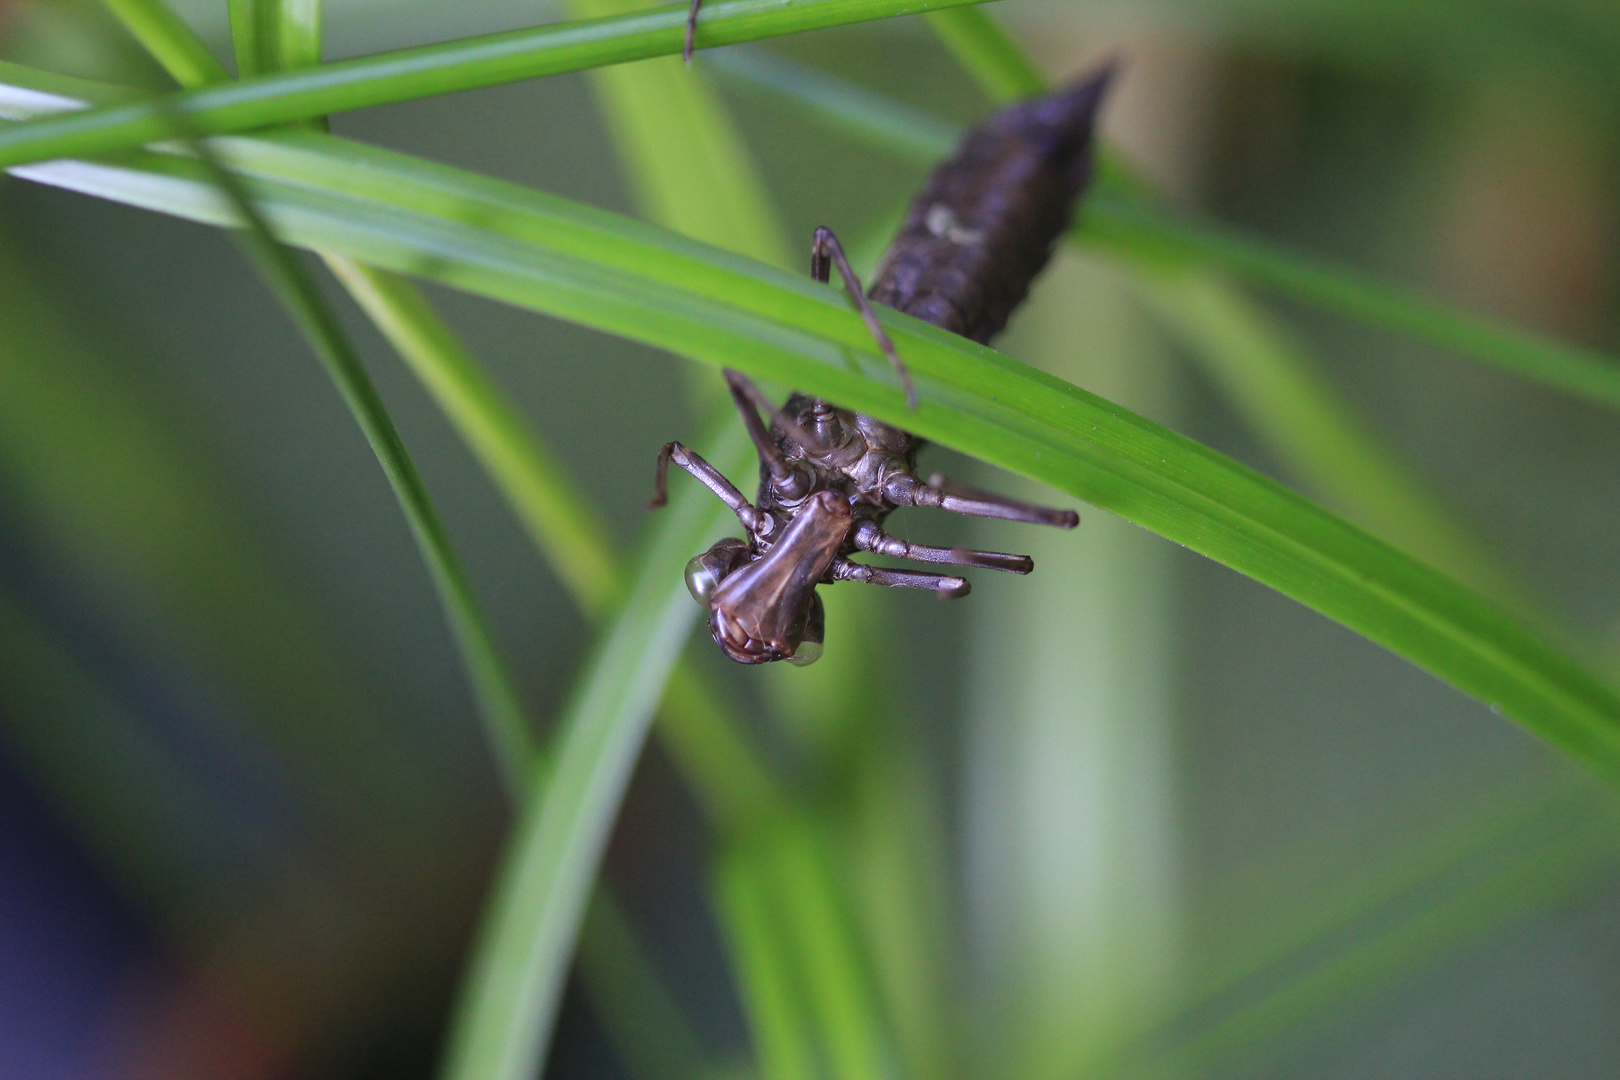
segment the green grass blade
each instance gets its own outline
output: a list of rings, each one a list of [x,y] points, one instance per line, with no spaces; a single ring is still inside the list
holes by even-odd
[[[705,58],[705,65],[754,92],[764,91],[815,116],[819,121],[840,134],[878,150],[896,154],[923,165],[932,165],[953,151],[963,132],[959,127],[759,46],[725,50]]]
[[[1471,845],[1460,852],[1435,852],[1439,864],[1418,877],[1407,891],[1389,896],[1377,908],[1361,911],[1362,923],[1381,920],[1385,923],[1372,933],[1348,920],[1300,946],[1304,969],[1292,972],[1280,963],[1266,992],[1221,1015],[1218,1004],[1202,1003],[1190,1014],[1214,1018],[1176,1030],[1167,1049],[1149,1050],[1126,1066],[1100,1069],[1098,1076],[1226,1075],[1254,1070],[1263,1060],[1297,1048],[1310,1034],[1344,1024],[1351,1009],[1406,975],[1481,940],[1537,910],[1558,903],[1614,863],[1615,840],[1620,836],[1620,823],[1611,797],[1594,799],[1566,781],[1517,808],[1489,829],[1488,845]]]
[[[1185,270],[1215,265],[1276,293],[1467,358],[1603,406],[1620,409],[1620,358],[1446,305],[1348,268],[1290,250],[1285,246],[1161,204],[1116,156],[1105,153],[1098,184],[1072,236],[1088,249],[1148,271]],[[961,132],[935,118],[772,54],[735,52],[712,57],[710,63],[725,75],[796,103],[842,134],[880,150],[930,165],[952,149]],[[982,46],[966,33],[994,26],[985,10],[968,6],[930,14],[929,18],[962,60],[996,101],[1042,91],[1043,85],[1029,81],[1027,66],[1003,58],[1009,39],[996,28],[997,41]]]
[[[351,291],[407,357],[512,499],[526,525],[544,517],[538,536],[549,540],[553,561],[578,570],[563,577],[594,616],[601,617],[616,591],[618,574],[604,530],[523,427],[512,410],[415,289],[401,278],[329,255],[348,279]],[[639,1076],[692,1075],[702,1053],[679,1011],[668,999],[647,960],[612,906],[612,897],[599,889],[592,899],[592,918],[582,940],[582,971],[615,1040]],[[700,684],[689,676],[665,708],[677,760],[698,762],[697,774],[719,790],[704,800],[739,818],[766,801],[763,769]],[[88,87],[47,83],[59,95]]]
[[[592,897],[579,934],[580,976],[601,1022],[631,1075],[638,1080],[693,1080],[702,1074],[705,1060],[703,1049],[645,953],[626,914],[606,888],[598,888]]]
[[[417,289],[402,277],[337,256],[328,256],[329,264],[419,377],[483,465],[542,554],[586,616],[596,623],[608,616],[624,585],[625,572],[606,526],[566,476],[552,454],[465,349]],[[775,789],[768,770],[706,682],[683,664],[672,674],[660,714],[659,732],[711,821],[724,830],[748,819],[773,803]]]
[[[104,4],[141,44],[182,87],[191,88],[225,80],[228,76],[225,70],[184,22],[161,0],[103,0]]]
[[[277,30],[277,48],[278,70],[291,70],[316,66],[321,62],[322,50],[323,0],[275,0],[276,11],[274,18]]]
[[[648,63],[599,69],[591,73],[632,186],[645,216],[682,234],[782,267],[789,263],[788,248],[762,182],[728,116],[703,77],[671,57]],[[883,1072],[870,997],[853,973],[857,949],[839,912],[838,892],[824,862],[810,857],[808,828],[784,828],[790,849],[805,857],[790,861],[798,885],[787,890],[791,918],[785,937],[801,943],[811,938],[816,944],[795,950],[797,961],[781,973],[801,985],[812,1023],[790,1038],[827,1044],[835,1077],[866,1080]],[[623,0],[571,0],[574,15],[607,15],[623,9]],[[786,851],[770,845],[750,849],[756,858],[765,856],[764,870],[787,859]],[[781,809],[771,817],[758,816],[747,826],[758,827],[761,821],[793,822]],[[809,677],[828,676],[839,666],[826,661]],[[790,1036],[760,1032],[756,1040],[762,1044]],[[756,962],[733,956],[742,971]]]
[[[820,1072],[808,1032],[812,1029],[807,1010],[796,993],[788,947],[774,914],[774,905],[765,870],[769,853],[753,850],[760,845],[742,845],[722,855],[715,880],[716,907],[751,1031],[762,1080],[816,1080]]]
[[[239,77],[246,78],[312,66],[320,62],[323,0],[228,0],[233,48]]]
[[[1103,507],[1249,575],[1357,631],[1506,713],[1561,748],[1612,775],[1620,775],[1620,705],[1606,688],[1497,608],[1450,580],[1255,472],[1129,412],[990,350],[895,313],[880,313],[922,390],[922,408],[908,412],[898,385],[839,292],[593,208],[408,157],[301,132],[272,138],[223,140],[223,155],[251,176],[284,237],[517,304],[827,397]],[[224,220],[218,201],[181,158],[140,157],[141,170],[69,163],[18,170],[26,176],[206,221]]]
[[[402,278],[340,256],[330,256],[329,266],[436,400],[508,500],[529,535],[586,615],[598,619],[606,613],[618,590],[620,571],[614,560],[614,546],[605,527],[564,474],[559,464],[415,287]]]
[[[552,768],[534,779],[534,790],[508,848],[453,1023],[443,1074],[446,1080],[531,1080],[544,1058],[558,1001],[589,890],[648,722],[697,611],[684,587],[683,564],[721,528],[726,513],[706,490],[685,484],[661,513],[627,594],[627,603],[594,652],[561,719],[558,746]],[[723,470],[739,471],[752,453],[745,436],[732,428],[703,447],[705,456]]]
[[[952,1007],[962,987],[955,955],[962,936],[955,905],[950,815],[941,803],[922,740],[891,729],[857,758],[849,847],[839,877],[846,880],[862,932],[858,937],[901,1064],[900,1072],[911,1080],[945,1080],[965,1073],[962,1067],[967,1043]]]
[[[165,98],[39,120],[0,133],[0,167],[62,157],[131,149],[172,135],[172,115],[184,116],[189,130],[202,134],[253,130],[339,112],[677,53],[681,50],[687,5],[681,3],[605,19],[571,22],[374,55],[301,70],[259,76],[226,86],[204,88]],[[719,0],[704,7],[697,41],[705,48],[978,2],[982,0]]]
[[[237,179],[205,157],[211,175],[245,226],[249,249],[271,287],[310,342],[372,448],[405,515],[439,593],[484,722],[497,769],[510,789],[521,791],[534,754],[524,710],[477,605],[473,592],[427,491],[381,399],[336,318],[294,253],[277,241],[270,224]]]
[[[0,61],[0,120],[17,121],[84,108],[88,105],[106,105],[139,97],[139,91],[103,82],[68,76],[6,61]]]
[[[932,29],[961,66],[971,74],[992,102],[1003,104],[1043,93],[1047,88],[1046,79],[1021,48],[986,12],[977,8],[962,8],[930,13],[927,17]]]
[[[427,564],[461,655],[499,776],[508,790],[520,794],[535,751],[515,684],[503,664],[468,581],[426,489],[384,405],[337,320],[295,255],[276,240],[269,224],[237,180],[205,154],[210,175],[246,227],[246,247],[271,287],[312,345],[379,460]],[[233,36],[249,35],[249,49],[258,49],[259,70],[275,68],[288,59],[320,51],[320,0],[287,0],[286,5],[248,0],[242,17],[232,0]],[[128,25],[133,33],[141,25],[160,50],[155,57],[193,54],[202,45],[177,18],[166,22],[138,6],[127,10],[129,15],[145,15],[144,21]],[[213,79],[224,73],[216,67],[194,73],[170,68],[177,79],[198,74]],[[290,28],[272,40],[251,34],[277,29],[285,21]],[[265,48],[267,39],[278,43],[275,50]],[[126,10],[114,8],[119,18],[126,18]],[[285,52],[278,47],[284,38],[289,45]]]
[[[401,277],[330,255],[327,262],[401,354],[463,436],[578,605],[594,623],[607,618],[623,585],[623,572],[606,529],[539,440],[415,287]],[[610,892],[600,886],[592,896],[580,937],[580,972],[602,1021],[633,1075],[648,1079],[694,1075],[703,1058],[701,1048],[640,947]],[[690,781],[710,819],[723,828],[758,812],[774,795],[764,766],[701,678],[678,666],[666,686],[658,729],[677,764]]]
[[[884,1080],[894,1069],[878,1020],[879,1013],[867,983],[860,956],[844,916],[843,906],[815,827],[794,815],[781,819],[767,841],[763,864],[771,873],[771,906],[781,921],[808,994],[809,1004],[823,1041],[832,1080]]]
[[[1118,253],[1148,266],[1220,265],[1277,293],[1493,367],[1599,405],[1620,409],[1620,359],[1478,314],[1464,312],[1405,290],[1219,225],[1153,205],[1117,189],[1102,188],[1088,208],[1076,233],[1083,243],[1102,251]]]
[[[255,0],[227,0],[233,50],[238,76],[244,79],[277,71],[271,44],[273,40],[273,28],[262,24],[261,15],[268,6]]]
[[[747,150],[700,67],[689,68],[674,56],[643,63],[593,69],[591,76],[639,210],[645,217],[679,233],[777,265],[786,265],[787,246],[776,214]],[[623,0],[567,0],[568,10],[577,18],[601,18],[622,14],[634,5]]]
[[[608,535],[545,450],[420,293],[407,280],[336,255],[325,254],[327,264],[439,402],[530,529],[531,537],[587,613],[601,619],[611,604],[618,585]],[[582,974],[618,1049],[639,1078],[694,1076],[702,1064],[702,1051],[680,1011],[665,990],[609,891],[600,887],[593,893],[580,943]],[[278,33],[274,54],[259,59],[268,71],[319,63],[321,0],[263,0],[248,17]],[[521,751],[527,758],[509,763],[503,773],[514,799],[524,796],[519,771],[533,755],[529,746],[495,747],[497,758]],[[486,717],[486,729],[494,734],[503,730],[498,717]],[[510,678],[500,669],[501,682],[510,688]]]
[[[732,833],[750,821],[775,811],[781,798],[779,786],[753,746],[742,733],[741,725],[720,701],[710,683],[700,677],[688,664],[676,667],[665,690],[664,704],[659,717],[659,733],[666,749],[690,784],[709,820],[720,833]]]
[[[1222,279],[1199,266],[1179,270],[1147,264],[1130,277],[1139,301],[1195,355],[1229,402],[1303,482],[1367,528],[1525,613],[1535,608],[1513,577],[1475,539],[1474,532],[1448,515],[1333,391],[1306,353],[1272,317]]]
[[[1474,539],[1470,530],[1455,522],[1387,452],[1315,372],[1309,359],[1271,318],[1229,284],[1190,259],[1170,264],[1143,254],[1133,238],[1101,251],[1107,258],[1125,261],[1142,300],[1181,338],[1248,422],[1301,479],[1360,523],[1520,609],[1533,609],[1515,581]],[[917,161],[932,162],[953,149],[961,132],[933,118],[786,60],[732,52],[714,61],[730,76],[808,107],[835,129],[879,148],[900,149]],[[1075,237],[1088,237],[1098,208],[1123,200],[1117,188],[1089,201]],[[987,20],[980,9],[941,13],[976,28]]]

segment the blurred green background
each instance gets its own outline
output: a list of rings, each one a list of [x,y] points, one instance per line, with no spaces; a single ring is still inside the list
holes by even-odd
[[[789,1076],[745,958],[752,910],[810,974],[844,943],[860,994],[814,1057],[820,1076],[851,1077],[836,1031],[877,1041],[887,1075],[912,1077],[1611,1076],[1620,1068],[1620,801],[1577,765],[1396,657],[1256,583],[1084,507],[1080,531],[1059,535],[903,511],[898,535],[1033,553],[1033,578],[978,576],[966,602],[831,589],[827,660],[807,670],[734,669],[697,633],[687,655],[747,721],[837,888],[829,938],[775,910],[656,741],[639,763],[605,874],[642,965],[601,963],[568,984],[549,1077]],[[0,182],[0,1074],[37,1077],[406,1077],[432,1074],[451,998],[508,814],[433,587],[372,455],[292,324],[220,232],[7,178]],[[1583,3],[1008,0],[989,9],[1056,79],[1117,54],[1125,66],[1104,130],[1176,200],[1234,224],[1487,313],[1614,352],[1619,347],[1620,11]],[[1620,672],[1620,420],[1606,411],[1356,324],[1263,297],[1288,351],[1453,518],[1513,596],[1578,642],[1603,675]],[[927,167],[853,142],[745,78],[748,65],[805,64],[957,124],[991,108],[923,20],[900,19],[701,54],[693,68],[731,109],[796,253],[826,223],[870,261]],[[1064,249],[1001,344],[1003,350],[1181,431],[1355,516],[1358,509],[1289,442],[1285,408],[1187,340],[1184,323],[1104,258]],[[698,435],[702,373],[660,353],[482,300],[435,289],[433,301],[547,441],[627,549],[640,529],[657,447]],[[434,403],[336,287],[330,290],[432,491],[534,717],[555,715],[590,644],[590,630]],[[342,115],[333,131],[626,212],[647,208],[585,76],[570,75]],[[13,0],[0,6],[0,58],[101,80],[160,87],[163,76],[95,3]],[[563,18],[556,3],[331,0],[327,59]],[[925,466],[1049,502],[1058,497],[932,448]],[[229,55],[224,2],[175,3],[220,57]]]

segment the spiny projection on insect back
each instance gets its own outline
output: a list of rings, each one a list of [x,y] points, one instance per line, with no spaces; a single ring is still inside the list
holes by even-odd
[[[748,378],[727,369],[725,378],[761,460],[761,479],[755,503],[705,460],[676,441],[665,446],[658,457],[653,507],[665,503],[668,466],[672,461],[703,483],[736,513],[747,536],[723,539],[688,564],[686,581],[694,597],[709,609],[713,637],[726,655],[741,663],[812,662],[822,654],[825,618],[816,586],[844,581],[932,590],[944,599],[965,596],[971,587],[961,576],[866,565],[850,557],[863,551],[931,564],[1030,573],[1034,563],[1025,555],[916,545],[884,532],[883,520],[900,506],[937,507],[960,514],[1071,528],[1079,523],[1075,511],[1039,507],[957,485],[936,474],[925,482],[915,472],[921,440],[905,431],[805,394],[795,394],[778,410]],[[1008,107],[968,134],[954,156],[935,168],[882,262],[868,299],[832,231],[818,228],[812,246],[811,275],[826,283],[835,268],[877,342],[902,380],[912,410],[918,401],[911,376],[870,306],[883,304],[984,344],[1002,329],[1071,221],[1075,203],[1091,177],[1093,121],[1112,75],[1111,65],[1056,93]]]

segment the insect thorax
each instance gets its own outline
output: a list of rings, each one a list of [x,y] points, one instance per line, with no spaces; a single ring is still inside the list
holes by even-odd
[[[823,490],[835,491],[849,500],[857,515],[880,521],[896,507],[883,494],[883,484],[898,471],[914,471],[919,440],[903,430],[807,395],[793,394],[782,411],[804,431],[817,438],[824,449],[805,447],[790,433],[773,424],[770,433],[787,459],[809,470],[812,480],[807,493],[799,498],[786,498],[762,464],[757,504],[760,510],[782,519],[790,518],[810,495]]]

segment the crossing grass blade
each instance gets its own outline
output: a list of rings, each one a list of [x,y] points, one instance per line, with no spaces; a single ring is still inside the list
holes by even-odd
[[[439,402],[484,465],[585,612],[596,619],[605,618],[623,584],[607,532],[538,441],[413,284],[397,276],[327,252],[326,262]],[[580,939],[584,974],[620,1047],[642,1076],[690,1075],[702,1053],[605,888],[596,888]],[[679,674],[665,693],[665,731],[676,758],[698,782],[699,793],[717,822],[737,821],[771,802],[762,767],[705,686],[691,673]],[[489,715],[489,704],[502,699],[485,693],[485,719],[503,775],[515,801],[538,794],[525,790],[525,774],[544,768],[525,738],[514,742],[500,715]],[[280,51],[261,59],[270,64],[305,62],[319,54],[319,4],[302,1],[278,10],[295,25],[279,39]],[[151,19],[160,58],[202,47],[182,24]],[[510,1015],[513,999],[487,992],[479,999],[484,1013],[464,1024],[485,1027],[507,1020],[518,1031],[526,1017]],[[195,73],[171,64],[171,71],[180,82],[225,78],[218,66]],[[277,21],[250,9],[240,17],[249,27],[275,26]],[[254,231],[261,252],[277,246],[261,219]],[[491,651],[497,691],[512,684]],[[561,949],[546,959],[566,970],[571,953]],[[489,666],[477,667],[468,665],[474,681],[490,678]],[[254,210],[238,192],[238,210],[248,217]],[[508,935],[521,933],[522,925],[500,924]],[[55,84],[57,92],[87,88]]]
[[[564,475],[561,466],[412,283],[399,276],[333,255],[328,264],[438,403],[504,495],[530,537],[581,609],[594,619],[606,614],[623,583],[606,527]]]
[[[1046,90],[1045,77],[1014,40],[984,11],[977,8],[931,12],[927,17],[932,29],[962,67],[972,76],[992,102],[1002,104],[1037,95]]]
[[[1612,799],[1582,798],[1578,785],[1567,784],[1504,814],[1486,851],[1446,852],[1453,865],[1423,876],[1412,890],[1365,912],[1363,923],[1382,917],[1386,924],[1348,948],[1326,934],[1308,944],[1303,965],[1298,954],[1285,958],[1300,966],[1292,972],[1285,963],[1256,981],[1267,989],[1227,1012],[1201,1001],[1169,1029],[1169,1046],[1141,1047],[1141,1056],[1107,1063],[1096,1076],[1228,1075],[1257,1072],[1264,1064],[1308,1044],[1309,1038],[1343,1025],[1357,1007],[1402,976],[1496,933],[1532,912],[1558,905],[1613,867],[1620,820]],[[1365,925],[1338,926],[1341,938],[1365,934]],[[1202,1022],[1185,1023],[1190,1016],[1199,1016]]]
[[[834,1080],[881,1080],[892,1073],[893,1065],[860,954],[847,921],[836,878],[827,865],[822,834],[812,822],[790,813],[773,821],[754,858],[767,881],[770,917],[789,943],[789,961],[804,989],[808,1014],[815,1022],[806,1029],[817,1032],[815,1042],[825,1055],[826,1074]]]
[[[628,600],[591,657],[559,722],[559,738],[551,767],[532,777],[532,791],[507,849],[452,1025],[442,1076],[447,1080],[527,1080],[537,1074],[546,1054],[556,1010],[592,882],[650,718],[697,611],[685,589],[683,564],[721,529],[726,510],[697,485],[684,485],[660,514],[626,594]],[[703,454],[723,470],[736,470],[747,462],[752,449],[733,423],[725,435],[703,441]]]
[[[791,971],[790,948],[774,915],[767,870],[770,853],[756,850],[760,845],[737,844],[722,855],[713,885],[721,930],[737,968],[736,978],[744,1012],[748,1017],[761,1080],[814,1080],[819,1075],[808,1012]]]
[[[1218,265],[1267,290],[1481,363],[1606,408],[1620,409],[1620,358],[1477,314],[1464,311],[1220,225],[1151,205],[1115,186],[1102,189],[1076,232],[1080,239],[1097,250],[1117,253],[1152,269]]]
[[[232,39],[238,74],[244,78],[313,66],[320,62],[323,0],[228,0]]]
[[[379,54],[301,70],[270,74],[166,97],[35,121],[0,133],[0,167],[67,156],[130,150],[172,134],[172,116],[183,116],[190,131],[203,134],[249,131],[351,110],[677,53],[682,47],[687,6],[683,3],[602,19],[564,23]],[[704,6],[697,44],[705,48],[978,2],[983,0],[716,0]]]
[[[243,225],[248,250],[269,284],[315,350],[376,455],[417,542],[438,591],[483,719],[497,769],[510,789],[520,789],[534,755],[524,709],[427,489],[375,388],[335,316],[295,253],[278,242],[270,225],[241,184],[198,144],[194,143],[209,175]]]
[[[787,245],[767,191],[733,123],[711,87],[701,64],[689,67],[673,57],[630,65],[593,68],[591,78],[639,211],[644,217],[679,233],[777,265],[786,265]],[[568,9],[577,17],[612,17],[634,5],[623,0],[568,0]]]
[[[1139,303],[1197,359],[1230,405],[1308,487],[1378,535],[1430,561],[1518,611],[1531,614],[1537,608],[1520,583],[1479,543],[1474,531],[1453,516],[1376,437],[1334,389],[1305,348],[1277,320],[1223,277],[1202,266],[1175,268],[1146,263],[1127,279]]]
[[[163,0],[103,0],[104,4],[149,53],[164,67],[180,86],[188,88],[224,81],[227,77],[225,70],[202,43]]]
[[[381,400],[336,318],[294,254],[281,245],[241,184],[208,153],[200,153],[209,175],[244,224],[246,250],[319,356],[378,458],[422,552],[446,610],[488,733],[497,769],[510,789],[520,789],[533,754],[523,709],[431,499]],[[305,61],[319,56],[320,0],[286,0],[286,9],[275,3],[244,0],[232,4],[233,38],[248,41],[246,51],[257,70],[274,69],[282,60]],[[226,74],[191,31],[159,0],[110,0],[109,8],[180,84],[190,86],[222,81]],[[290,26],[285,35],[273,35],[277,51],[266,51],[258,34],[276,31],[283,15]]]
[[[627,570],[607,528],[540,439],[459,342],[415,286],[400,276],[333,255],[328,262],[428,389],[480,461],[535,544],[586,617],[596,624],[609,617],[627,585]],[[767,768],[705,680],[682,663],[673,671],[659,716],[659,734],[715,826],[726,829],[772,805],[774,794]]]
[[[789,265],[788,244],[764,186],[736,128],[701,70],[690,70],[672,57],[645,63],[594,70],[597,95],[614,134],[623,166],[644,216],[683,235],[778,266]],[[777,828],[784,844],[745,845],[753,873],[776,877],[788,871],[798,879],[787,904],[772,904],[761,914],[767,932],[802,944],[780,959],[779,973],[806,1005],[797,1033],[754,1031],[758,1044],[781,1038],[831,1047],[832,1076],[854,1080],[880,1075],[890,1055],[884,1047],[871,998],[853,958],[861,952],[832,869],[814,848],[815,829],[799,822],[784,798],[749,821],[728,821],[733,837],[739,829]],[[727,937],[732,968],[742,974],[774,966],[770,957],[752,957],[740,951],[769,945],[756,934],[733,933]],[[792,672],[799,692],[836,677],[844,666],[828,659],[811,672]],[[625,0],[569,0],[575,15],[607,15],[623,9]],[[852,720],[873,703],[856,699],[836,714]],[[787,1019],[768,1010],[754,1018],[774,1025]],[[849,641],[840,650],[847,658],[868,653]],[[719,381],[709,376],[706,387],[718,393]],[[721,409],[731,410],[720,393]]]
[[[220,154],[246,177],[283,237],[546,313],[823,396],[1096,504],[1236,569],[1386,646],[1611,776],[1620,778],[1620,705],[1609,690],[1492,604],[1294,493],[1211,450],[1003,355],[895,313],[879,313],[922,388],[922,405],[914,413],[840,292],[606,212],[435,164],[309,132],[220,142]],[[24,177],[212,223],[232,221],[190,161],[149,153],[118,166],[70,162],[17,169]]]
[[[496,770],[509,791],[520,792],[535,754],[522,704],[436,509],[382,401],[336,317],[295,254],[278,242],[270,225],[241,184],[201,143],[189,142],[209,177],[244,226],[244,248],[318,355],[375,453],[419,546],[442,603],[486,731]],[[258,71],[319,58],[321,0],[241,0],[232,6],[233,36],[239,43],[245,35]],[[157,0],[122,0],[111,9],[181,84],[220,80],[225,74],[190,31]],[[184,120],[170,117],[179,131],[187,131]]]

